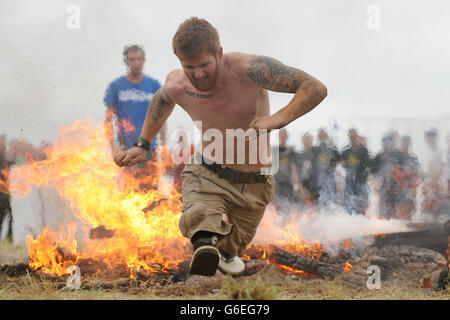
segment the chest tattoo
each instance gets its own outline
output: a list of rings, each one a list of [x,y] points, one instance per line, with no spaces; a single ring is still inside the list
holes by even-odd
[[[213,98],[213,94],[203,94],[195,93],[189,90],[185,89],[185,93],[186,95],[202,99],[206,99]]]

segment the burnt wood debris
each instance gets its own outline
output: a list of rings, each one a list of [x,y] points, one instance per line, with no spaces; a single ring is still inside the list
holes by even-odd
[[[436,224],[411,224],[410,228],[414,231],[388,234],[379,234],[373,237],[373,241],[360,247],[344,248],[337,254],[332,255],[325,250],[317,257],[308,257],[301,254],[292,252],[276,245],[249,245],[241,255],[245,256],[246,270],[242,276],[250,276],[259,272],[263,273],[270,266],[287,267],[291,270],[303,272],[306,278],[312,277],[324,279],[333,279],[340,275],[351,275],[354,277],[346,277],[360,286],[366,277],[365,268],[370,265],[378,265],[382,273],[382,280],[395,279],[407,273],[406,278],[419,280],[422,287],[438,290],[446,289],[449,284],[449,252],[450,220],[442,225]],[[161,265],[153,264],[151,273],[142,269],[129,271],[125,266],[109,270],[104,262],[91,259],[82,259],[77,261],[83,278],[83,288],[108,289],[114,288],[123,289],[146,287],[155,285],[162,286],[172,283],[185,282],[192,277],[188,271],[189,261],[184,261],[172,270],[167,270]],[[0,274],[13,278],[28,275],[39,278],[53,281],[63,288],[69,275],[64,275],[59,277],[46,274],[39,270],[33,270],[25,263],[13,265],[0,265]],[[91,230],[90,236],[94,239],[109,238],[114,236],[114,230],[109,230],[101,226]],[[61,249],[60,253],[61,259],[75,261],[75,257]],[[349,272],[344,271],[343,267],[346,261],[350,261],[355,268]]]

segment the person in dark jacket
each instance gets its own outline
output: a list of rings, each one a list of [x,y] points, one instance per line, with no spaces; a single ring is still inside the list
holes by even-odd
[[[313,147],[313,137],[307,132],[302,137],[303,150],[297,154],[295,159],[297,171],[297,184],[293,186],[297,192],[299,201],[302,206],[314,204],[318,200],[319,196],[316,171],[317,160],[317,147]]]
[[[336,165],[340,159],[340,156],[338,151],[331,141],[325,129],[319,129],[318,134],[319,145],[317,147],[317,155],[315,168],[317,177],[317,183],[319,195],[319,202],[323,204],[336,203],[336,190],[335,171]]]
[[[288,213],[295,202],[297,202],[297,195],[294,193],[293,172],[296,176],[295,159],[296,154],[293,148],[287,145],[288,135],[287,129],[282,128],[279,132],[279,144],[278,148],[279,154],[279,167],[277,172],[274,176],[275,182],[275,194],[273,202],[280,213]]]
[[[7,161],[6,135],[0,135],[0,238],[5,234],[7,239],[12,240],[12,216],[10,200],[9,187],[9,165]],[[6,233],[4,230],[6,227]]]
[[[349,142],[350,142],[349,146],[345,148],[341,155],[341,160],[345,169],[346,173],[344,195],[344,205],[349,213],[364,214],[368,206],[368,191],[367,180],[370,169],[370,157],[367,147],[363,145],[360,137],[356,129],[353,128],[348,131]]]
[[[395,148],[394,140],[391,135],[387,135],[382,138],[383,150],[373,159],[371,167],[371,172],[378,175],[381,179],[381,185],[379,191],[380,198],[379,205],[379,216],[386,218],[394,218],[400,209],[401,189],[401,185],[400,181],[403,176],[401,166],[402,168],[402,157],[400,151]]]
[[[420,165],[417,156],[410,152],[411,140],[409,136],[401,136],[400,149],[402,160],[402,165],[401,167],[403,175],[403,179],[400,180],[401,191],[400,206],[400,211],[398,215],[399,218],[410,220],[416,208],[416,203],[417,189],[419,185],[419,177]]]

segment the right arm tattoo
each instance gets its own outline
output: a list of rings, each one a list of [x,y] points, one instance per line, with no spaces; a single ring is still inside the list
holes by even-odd
[[[170,97],[167,93],[165,89],[165,87],[161,87],[155,94],[151,101],[150,105],[149,107],[152,118],[154,122],[157,122],[170,110],[174,103]]]

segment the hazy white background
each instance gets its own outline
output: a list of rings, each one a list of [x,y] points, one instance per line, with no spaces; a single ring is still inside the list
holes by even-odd
[[[387,130],[397,128],[401,134],[410,134],[413,139],[413,150],[423,159],[427,154],[422,133],[432,125],[440,130],[442,148],[450,119],[450,38],[450,2],[446,0],[296,0],[288,1],[238,0],[219,1],[193,0],[187,1],[89,0],[0,0],[0,133],[6,133],[9,139],[20,137],[38,145],[43,140],[53,141],[57,136],[59,126],[69,126],[76,120],[92,116],[94,125],[101,124],[105,114],[102,98],[108,83],[126,71],[121,56],[124,45],[132,43],[142,44],[147,52],[145,72],[163,82],[167,73],[174,68],[179,68],[179,62],[172,52],[171,40],[179,24],[191,16],[205,17],[218,29],[225,52],[236,51],[272,56],[287,64],[304,70],[324,82],[328,88],[328,98],[309,114],[289,125],[290,143],[298,147],[300,135],[309,129],[315,135],[320,125],[328,128],[339,147],[346,145],[346,131],[350,125],[356,125],[367,138],[371,152],[379,152],[381,135]],[[37,190],[28,200],[14,202],[16,213],[22,214],[22,220],[15,214],[16,227],[24,229],[25,222],[35,225],[44,224],[43,216],[33,210],[52,212],[50,208],[29,204],[50,202],[41,200]],[[169,131],[181,126],[192,129],[191,120],[178,106],[169,120]],[[271,109],[275,112],[286,105],[292,95],[271,93]],[[73,13],[66,11],[73,4],[80,9],[80,29],[71,29],[66,26]],[[372,5],[379,9],[379,29],[373,29],[373,12],[367,12]],[[15,241],[23,241],[27,230],[14,233]],[[355,226],[352,230],[361,229],[361,221],[356,220]],[[340,228],[350,222],[331,224]]]
[[[167,73],[174,68],[179,68],[179,62],[172,52],[171,39],[180,23],[191,16],[205,17],[218,29],[225,52],[238,51],[272,56],[287,64],[300,68],[318,78],[328,86],[328,96],[324,102],[309,114],[289,125],[290,144],[298,144],[300,135],[309,129],[315,134],[318,127],[324,126],[331,130],[333,122],[337,124],[331,132],[340,147],[346,144],[346,130],[349,125],[356,125],[367,138],[371,151],[379,151],[381,134],[394,126],[403,134],[412,134],[414,151],[420,153],[424,150],[423,131],[433,125],[440,129],[442,146],[450,118],[450,40],[450,2],[446,0],[421,1],[417,0],[366,0],[220,1],[180,1],[97,0],[93,1],[29,0],[0,0],[0,133],[6,133],[8,138],[23,137],[38,145],[43,140],[56,139],[58,127],[71,125],[75,120],[92,116],[96,125],[103,120],[105,111],[102,101],[105,88],[109,82],[125,72],[121,54],[124,44],[141,43],[147,51],[145,72],[163,82]],[[169,130],[182,126],[192,128],[186,113],[178,106],[169,120]],[[71,15],[67,10],[71,4],[80,8],[80,29],[69,29],[66,24]],[[271,108],[274,113],[287,104],[292,95],[271,93]],[[367,24],[373,17],[366,9],[374,5],[380,9],[379,29],[370,29]]]

